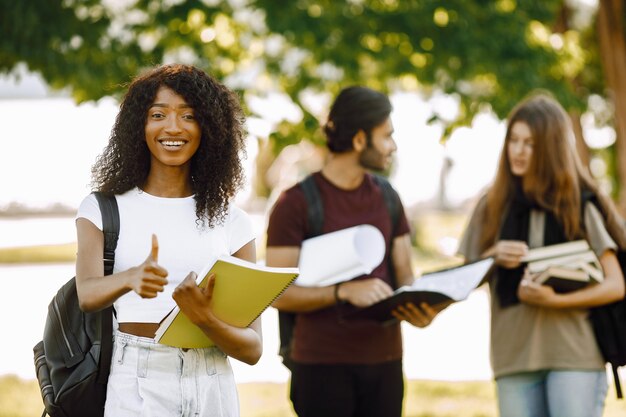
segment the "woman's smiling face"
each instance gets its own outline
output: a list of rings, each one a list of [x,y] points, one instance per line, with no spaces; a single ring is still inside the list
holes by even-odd
[[[193,109],[182,97],[172,90],[166,87],[161,87],[158,91],[154,101],[148,111],[145,127],[145,139],[152,156],[152,164],[156,163],[166,166],[182,166],[188,164],[200,145],[201,137],[201,129],[195,118]]]

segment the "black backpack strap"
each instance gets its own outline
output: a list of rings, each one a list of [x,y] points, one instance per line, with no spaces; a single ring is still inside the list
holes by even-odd
[[[384,202],[386,206],[390,216],[392,224],[392,234],[391,245],[393,245],[393,233],[397,227],[400,217],[400,201],[399,196],[388,180],[382,176],[376,174],[373,175],[374,181],[381,187]],[[393,252],[390,250],[388,257],[388,270],[394,287],[399,287],[396,278],[395,271],[391,257]]]
[[[299,185],[303,192],[306,200],[307,206],[308,238],[317,236],[322,234],[324,212],[321,197],[313,176],[314,175],[310,175],[300,181]]]
[[[324,215],[322,202],[318,188],[312,175],[309,175],[302,180],[298,184],[303,191],[307,207],[307,238],[321,235],[322,231]],[[291,347],[296,317],[295,313],[284,312],[278,311],[280,345],[279,352],[283,359],[283,362],[288,369],[293,370],[290,356]]]
[[[93,192],[99,204],[102,217],[102,226],[104,237],[104,247],[103,258],[105,275],[112,275],[115,259],[115,251],[118,241],[120,225],[118,206],[114,195],[106,194],[99,192]],[[113,310],[112,306],[102,310],[101,321],[101,347],[98,377],[98,383],[107,384],[111,361],[112,351],[112,322]]]
[[[108,275],[112,274],[115,257],[115,250],[117,246],[120,225],[119,220],[119,213],[117,203],[115,196],[101,193],[102,192],[93,192],[99,204],[102,217],[104,240],[104,265],[105,275]]]
[[[303,192],[307,203],[307,218],[309,230],[308,237],[314,237],[322,234],[324,214],[321,197],[313,176],[314,175],[310,175],[300,181],[299,185]],[[373,175],[374,180],[381,188],[383,194],[383,198],[389,212],[391,218],[392,226],[395,230],[400,217],[400,202],[398,194],[387,179],[380,175]]]
[[[391,218],[393,230],[397,227],[400,216],[400,202],[398,194],[387,179],[380,175],[373,175],[374,180],[381,188],[383,194],[383,198],[389,212]]]
[[[623,399],[623,394],[620,380],[620,376],[618,372],[618,370],[619,366],[615,364],[611,363],[611,367],[613,375],[616,392],[617,398],[619,399]]]

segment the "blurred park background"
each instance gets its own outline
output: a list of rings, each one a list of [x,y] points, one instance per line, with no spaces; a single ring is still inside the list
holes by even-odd
[[[74,273],[75,233],[72,215],[89,190],[90,168],[106,143],[126,83],[141,70],[159,63],[182,62],[198,65],[238,92],[248,117],[247,184],[236,201],[256,219],[258,257],[262,262],[266,213],[278,193],[321,165],[326,153],[319,127],[335,94],[346,85],[363,84],[390,94],[398,151],[388,177],[400,193],[411,221],[416,273],[458,263],[456,245],[475,200],[492,179],[503,141],[505,116],[518,101],[535,89],[550,91],[569,112],[579,153],[594,177],[626,213],[626,0],[296,0],[288,2],[269,0],[0,0],[0,122],[0,283],[0,324],[13,342],[3,344],[0,357],[0,417],[37,415],[41,407],[34,379],[31,348],[41,337],[47,304],[58,287]],[[496,416],[488,357],[488,299],[482,288],[467,300],[447,308],[428,329],[404,328],[405,370],[407,377],[406,416]],[[244,416],[292,416],[285,386],[289,376],[277,356],[276,312],[270,308],[264,315],[264,356],[255,368],[234,362]],[[606,416],[624,415],[626,408],[610,391]]]

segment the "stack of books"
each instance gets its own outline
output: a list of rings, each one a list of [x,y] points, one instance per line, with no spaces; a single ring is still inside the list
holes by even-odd
[[[601,282],[604,277],[599,261],[594,252],[590,248],[586,240],[578,240],[554,245],[531,249],[523,261],[527,263],[528,271],[534,275],[533,281],[543,285],[549,285],[557,292],[562,293],[575,291],[593,283]]]

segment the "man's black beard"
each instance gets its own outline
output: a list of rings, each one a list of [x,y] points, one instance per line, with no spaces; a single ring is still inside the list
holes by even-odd
[[[385,159],[382,153],[377,150],[374,146],[368,144],[368,147],[360,153],[359,158],[359,164],[364,168],[375,171],[384,171],[386,167],[384,163]]]

